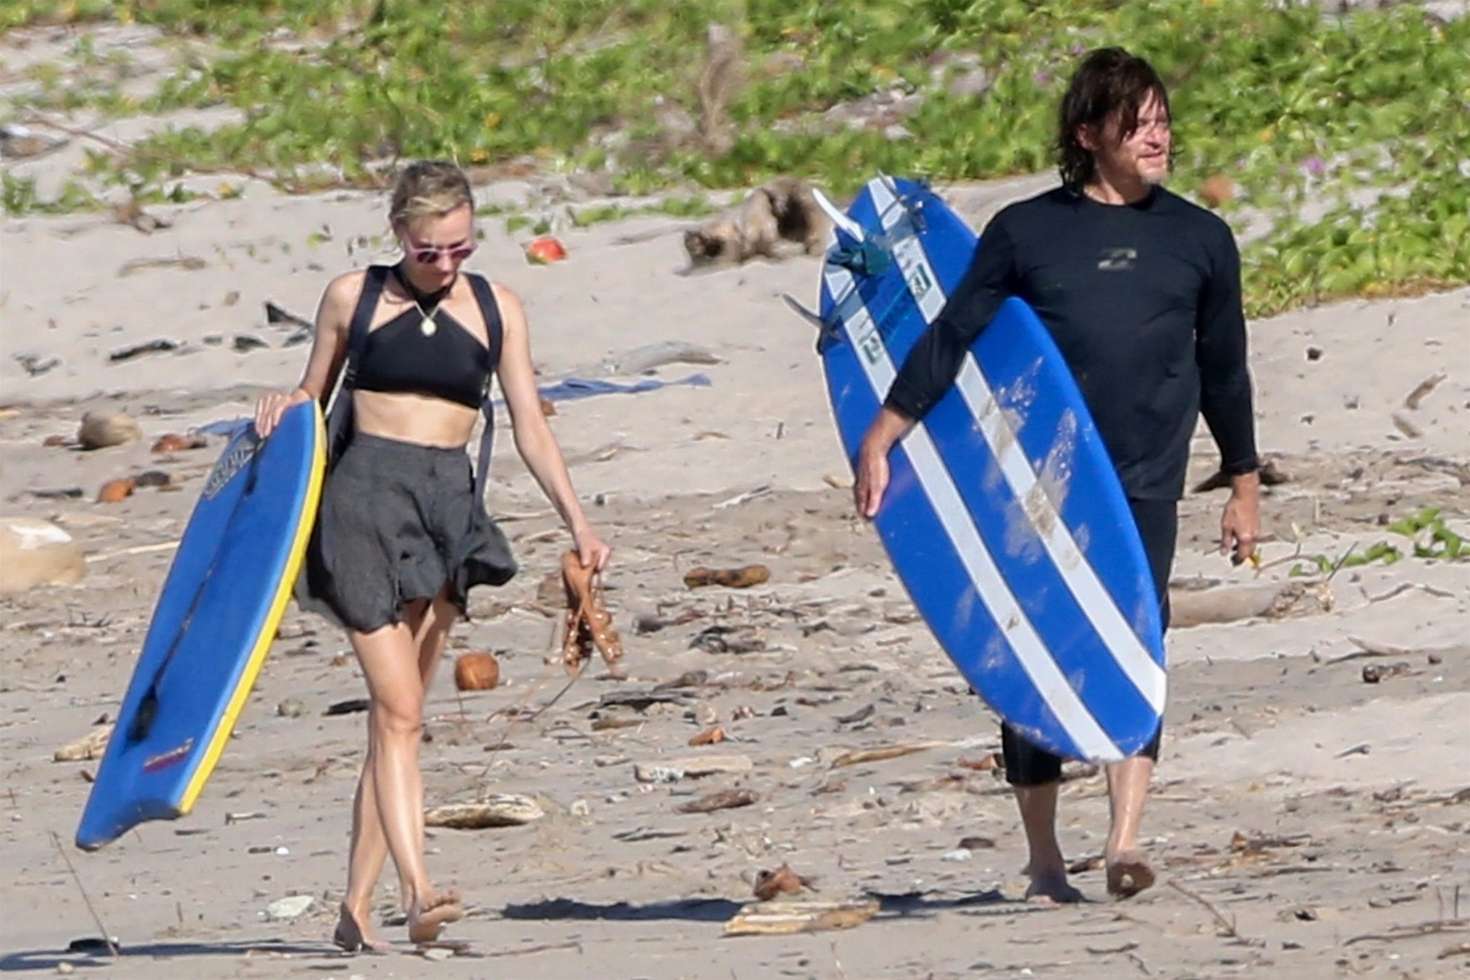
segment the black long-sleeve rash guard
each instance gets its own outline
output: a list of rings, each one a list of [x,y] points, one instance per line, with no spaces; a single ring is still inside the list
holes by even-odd
[[[1067,189],[1059,188],[1003,209],[986,228],[971,266],[942,312],[908,356],[885,402],[910,418],[921,418],[953,383],[968,347],[1009,295],[1019,296],[1032,306],[1053,337],[1078,384],[1129,497],[1141,499],[1178,499],[1182,494],[1192,433],[1201,410],[1219,447],[1224,470],[1235,475],[1257,468],[1245,325],[1241,303],[1239,256],[1230,228],[1216,216],[1159,187],[1135,205],[1105,205]]]

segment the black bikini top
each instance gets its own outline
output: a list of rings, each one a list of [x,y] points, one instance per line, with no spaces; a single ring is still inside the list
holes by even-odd
[[[419,292],[396,267],[372,266],[367,270],[363,290],[354,313],[354,322],[362,316],[369,325],[389,273],[418,305],[366,333],[353,380],[355,389],[379,392],[408,392],[424,394],[480,409],[499,358],[502,332],[498,307],[488,282],[477,274],[466,273],[487,327],[488,346],[439,306],[454,284],[432,295]]]

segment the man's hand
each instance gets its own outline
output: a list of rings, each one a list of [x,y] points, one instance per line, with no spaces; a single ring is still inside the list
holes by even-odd
[[[860,447],[855,469],[854,500],[858,515],[870,520],[876,516],[889,482],[890,473],[888,455],[892,448],[913,426],[913,420],[895,410],[885,407],[865,434]]]
[[[1233,476],[1231,481],[1232,491],[1224,509],[1221,522],[1220,554],[1230,554],[1232,563],[1238,565],[1251,559],[1255,552],[1260,532],[1259,495],[1259,475],[1253,471],[1249,473]]]

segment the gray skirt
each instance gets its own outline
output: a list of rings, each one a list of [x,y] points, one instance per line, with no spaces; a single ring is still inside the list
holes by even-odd
[[[328,474],[303,573],[295,591],[299,606],[362,633],[400,622],[404,603],[433,598],[447,587],[450,599],[465,613],[469,588],[478,585],[503,585],[517,572],[508,540],[474,495],[472,467],[465,450],[426,446],[356,433]]]

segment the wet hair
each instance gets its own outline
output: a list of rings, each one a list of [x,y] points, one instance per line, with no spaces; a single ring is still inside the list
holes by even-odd
[[[1059,171],[1063,184],[1074,191],[1080,189],[1095,177],[1094,155],[1079,142],[1079,127],[1087,125],[1099,133],[1115,114],[1123,134],[1130,134],[1136,129],[1139,109],[1150,94],[1156,95],[1166,114],[1170,114],[1167,91],[1159,75],[1147,61],[1119,47],[1094,49],[1085,55],[1073,75],[1060,105],[1056,149]]]
[[[419,218],[444,216],[462,206],[474,207],[473,193],[466,174],[453,162],[442,160],[430,160],[411,163],[398,174],[391,193],[389,216],[390,224],[395,225]]]

